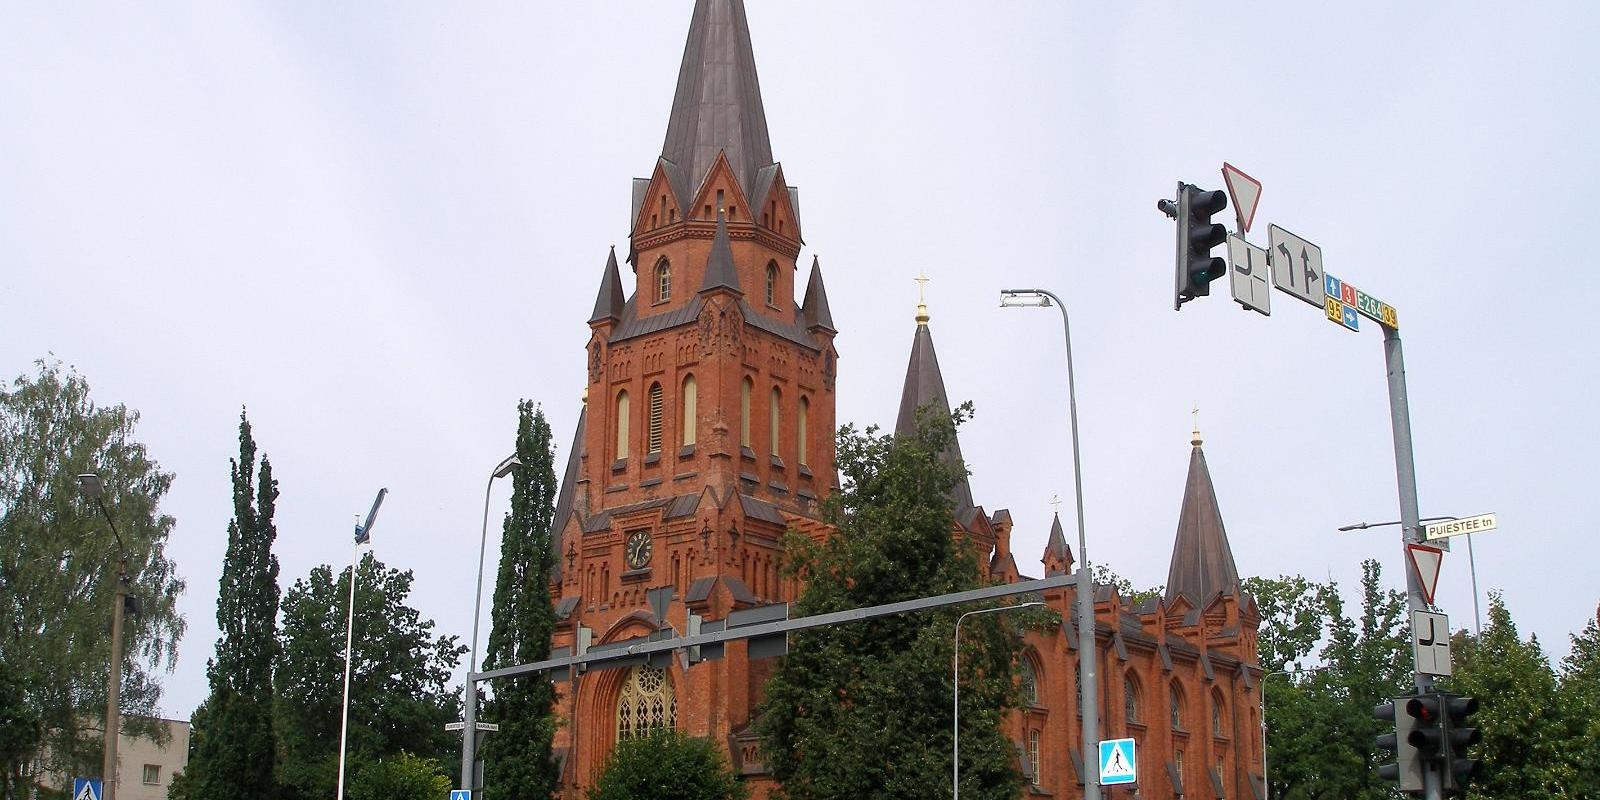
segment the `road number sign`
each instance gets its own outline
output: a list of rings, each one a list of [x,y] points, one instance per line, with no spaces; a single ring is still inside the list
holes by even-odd
[[[1233,299],[1247,309],[1257,311],[1264,315],[1270,315],[1270,291],[1268,273],[1268,258],[1265,250],[1249,243],[1241,235],[1233,234],[1228,237],[1229,272]]]
[[[1269,225],[1269,245],[1268,250],[1274,286],[1318,308],[1324,308],[1325,293],[1323,275],[1322,253],[1319,247],[1295,235],[1276,225]]]
[[[1423,611],[1413,611],[1411,616],[1414,659],[1416,672],[1438,676],[1448,676],[1452,675],[1449,625],[1447,615]]]

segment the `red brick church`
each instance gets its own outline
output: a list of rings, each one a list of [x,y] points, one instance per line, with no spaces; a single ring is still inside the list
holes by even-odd
[[[814,256],[799,283],[803,241],[799,195],[772,154],[743,0],[696,0],[662,152],[647,178],[634,178],[628,253],[607,257],[589,324],[585,402],[564,474],[556,511],[557,565],[553,581],[559,649],[686,630],[691,613],[714,623],[737,611],[795,599],[799,587],[778,572],[785,530],[825,537],[818,501],[835,488],[836,334],[820,266]],[[1096,590],[1102,734],[1139,740],[1138,790],[1108,790],[1107,797],[1261,798],[1260,668],[1256,664],[1258,613],[1239,581],[1197,433],[1193,445],[1165,596],[1134,604],[1107,585]],[[733,643],[721,659],[590,671],[562,686],[557,742],[565,798],[580,798],[617,740],[664,725],[723,744],[735,771],[764,799],[773,786],[749,722],[774,661],[749,658],[745,644]],[[1030,634],[1021,668],[1026,707],[1009,723],[1030,795],[1081,797],[1076,689],[1077,653],[1068,590],[1045,597],[1065,621],[1059,630]],[[953,532],[982,552],[991,580],[1013,582],[1024,578],[1010,546],[1012,527],[1008,510],[984,511],[964,481],[953,498]],[[915,320],[897,430],[924,404],[949,409],[925,308]],[[1075,561],[1057,518],[1041,561],[1047,575],[1073,571]]]

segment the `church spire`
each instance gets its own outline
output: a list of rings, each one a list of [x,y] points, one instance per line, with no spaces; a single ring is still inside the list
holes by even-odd
[[[713,240],[704,275],[703,283],[698,292],[704,293],[716,289],[728,289],[739,294],[743,294],[734,265],[725,216],[719,211]]]
[[[589,323],[591,324],[608,320],[615,321],[620,318],[625,303],[614,246],[613,246],[608,257],[592,314]]]
[[[1197,434],[1194,439],[1165,596],[1169,603],[1182,594],[1197,607],[1201,607],[1218,594],[1238,592],[1240,584],[1237,567],[1232,554],[1202,447]]]
[[[745,193],[753,190],[757,171],[773,161],[743,0],[697,0],[690,24],[661,156],[681,170],[691,187],[698,187],[708,174],[720,150],[724,151]]]
[[[808,328],[820,328],[830,332],[838,332],[833,323],[818,258],[814,255],[810,276],[805,292],[802,310],[802,316]]]
[[[1058,512],[1054,516],[1042,562],[1046,565],[1047,576],[1063,574],[1070,570],[1075,561],[1070,549],[1066,542]]]
[[[895,428],[895,435],[906,435],[916,430],[916,411],[923,406],[931,407],[931,413],[949,418],[951,410],[931,336],[930,328],[925,320],[919,320],[915,332]],[[964,473],[950,494],[957,522],[965,525],[974,505],[968,478]],[[950,463],[964,464],[957,438],[952,438],[943,458]]]

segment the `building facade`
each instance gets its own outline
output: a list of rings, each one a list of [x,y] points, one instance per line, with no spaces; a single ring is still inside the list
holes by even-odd
[[[691,615],[715,624],[736,612],[794,600],[800,587],[780,574],[781,539],[789,529],[820,539],[830,534],[817,505],[835,486],[836,332],[818,260],[802,268],[800,195],[773,158],[743,3],[739,0],[696,0],[662,152],[647,178],[633,179],[628,253],[607,255],[589,324],[585,400],[564,472],[555,517],[556,567],[552,577],[559,650],[604,648],[631,639],[688,631]],[[1242,592],[1196,433],[1165,596],[1136,603],[1101,585],[1095,597],[1103,734],[1139,739],[1139,797],[1260,797],[1261,752],[1255,606]],[[582,673],[560,684],[558,747],[564,797],[580,798],[619,739],[664,726],[718,741],[759,799],[773,788],[750,722],[773,661],[751,657],[746,644],[729,643],[722,658],[691,665],[680,659]],[[1009,724],[1030,793],[1081,796],[1075,681],[1077,657],[1068,591],[1045,597],[1066,621],[1059,630],[1030,633],[1021,667],[1026,706]],[[953,533],[980,551],[991,581],[1024,580],[1011,547],[1010,513],[984,511],[963,481],[952,498]],[[898,424],[903,431],[921,405],[950,408],[925,307],[918,309]],[[1072,571],[1075,561],[1056,520],[1042,562],[1047,575]]]
[[[115,796],[119,800],[165,800],[174,775],[183,771],[187,766],[191,727],[189,721],[126,717],[118,736]],[[40,769],[37,783],[39,788],[69,794],[76,776]],[[152,724],[160,731],[155,737],[130,733],[128,729],[147,730]],[[37,763],[41,765],[50,763],[49,753],[41,753]],[[98,778],[100,770],[97,764],[91,775]]]

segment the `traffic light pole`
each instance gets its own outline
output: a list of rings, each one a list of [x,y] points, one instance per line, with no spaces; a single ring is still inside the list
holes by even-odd
[[[1406,545],[1423,541],[1420,518],[1402,345],[1397,329],[1381,324],[1384,334],[1384,346],[1400,508],[1402,536],[1402,568],[1406,577],[1407,606],[1410,611],[1425,611],[1426,605],[1415,571],[1410,568]],[[1443,777],[1436,769],[1424,768],[1424,797],[1428,800],[1443,800]],[[1425,695],[1434,692],[1433,677],[1418,670],[1414,662],[1413,679],[1417,694]]]

